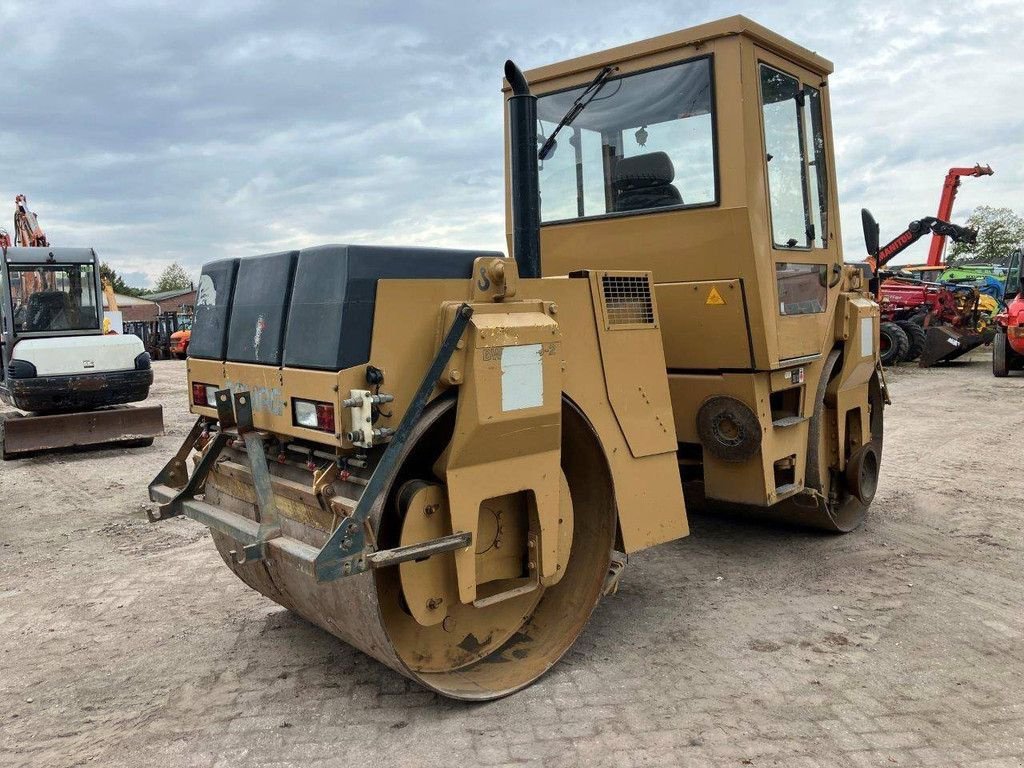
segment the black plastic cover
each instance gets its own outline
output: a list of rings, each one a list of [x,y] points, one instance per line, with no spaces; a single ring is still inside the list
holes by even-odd
[[[298,250],[273,254],[246,258],[239,261],[228,326],[227,359],[234,362],[273,365],[281,365],[287,313]]]
[[[197,292],[194,316],[188,351],[190,357],[219,360],[224,360],[226,355],[228,330],[231,306],[239,258],[217,260],[207,263],[203,267]]]
[[[327,245],[303,250],[299,253],[285,340],[284,365],[288,367],[339,370],[369,362],[377,283],[381,279],[469,279],[474,259],[481,256],[502,256],[502,253],[451,249],[354,245]]]

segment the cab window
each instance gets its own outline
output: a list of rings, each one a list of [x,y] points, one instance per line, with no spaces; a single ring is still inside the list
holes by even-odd
[[[1009,297],[1017,295],[1020,291],[1021,287],[1021,274],[1022,252],[1018,250],[1011,254],[1005,287],[1005,295]]]
[[[570,126],[559,133],[554,149],[540,164],[541,222],[553,222],[613,214],[627,214],[670,208],[715,205],[717,199],[711,57],[704,57],[669,66],[610,79]],[[542,141],[553,132],[561,119],[585,90],[584,86],[540,97],[538,101],[539,133]]]
[[[96,297],[94,268],[92,264],[74,264],[66,265],[34,264],[20,265],[14,264],[9,267],[10,290],[13,307],[13,329],[15,333],[33,333],[93,330],[100,328],[100,305]]]
[[[785,316],[823,313],[827,304],[827,267],[823,265],[779,262],[776,266],[776,275],[780,315]]]
[[[773,243],[779,248],[823,248],[827,246],[828,223],[828,174],[823,126],[823,116],[820,90],[802,84],[799,79],[766,64],[760,64],[760,81],[765,154]]]

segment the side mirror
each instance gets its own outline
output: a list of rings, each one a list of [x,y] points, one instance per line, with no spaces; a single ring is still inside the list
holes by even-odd
[[[871,256],[877,256],[879,249],[879,226],[871,213],[868,209],[864,208],[861,212],[864,236],[867,252]]]

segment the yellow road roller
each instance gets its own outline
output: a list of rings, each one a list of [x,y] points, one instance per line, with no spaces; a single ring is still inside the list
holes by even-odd
[[[505,67],[508,238],[512,255],[468,250],[332,245],[208,263],[202,270],[187,366],[193,430],[150,487],[154,519],[184,514],[208,526],[225,563],[249,586],[424,686],[449,697],[483,701],[511,693],[535,681],[570,648],[602,595],[614,590],[629,553],[687,535],[686,502],[844,532],[860,524],[873,497],[880,468],[885,391],[878,359],[878,309],[868,293],[869,272],[842,262],[827,83],[831,63],[740,16],[522,73],[511,61]]]

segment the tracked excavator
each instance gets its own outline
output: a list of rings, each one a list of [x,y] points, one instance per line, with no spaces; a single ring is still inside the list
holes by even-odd
[[[149,487],[154,519],[184,514],[209,527],[224,562],[246,584],[429,689],[458,699],[487,700],[512,693],[535,681],[571,647],[601,596],[614,591],[629,554],[688,534],[687,506],[846,532],[862,524],[875,493],[881,461],[885,391],[878,355],[879,310],[869,290],[870,270],[842,261],[826,59],[740,16],[524,72],[508,61],[505,67],[507,237],[512,255],[472,250],[331,245],[208,263],[202,270],[187,367],[193,430]]]
[[[149,358],[140,339],[131,335],[105,335],[99,260],[92,248],[51,247],[24,195],[16,197],[14,229],[18,245],[11,244],[9,236],[0,246],[0,399],[18,411],[0,415],[0,455],[6,460],[49,450],[112,444],[135,446],[152,444],[154,437],[163,433],[162,406],[129,407],[125,404],[146,400],[153,377]]]

